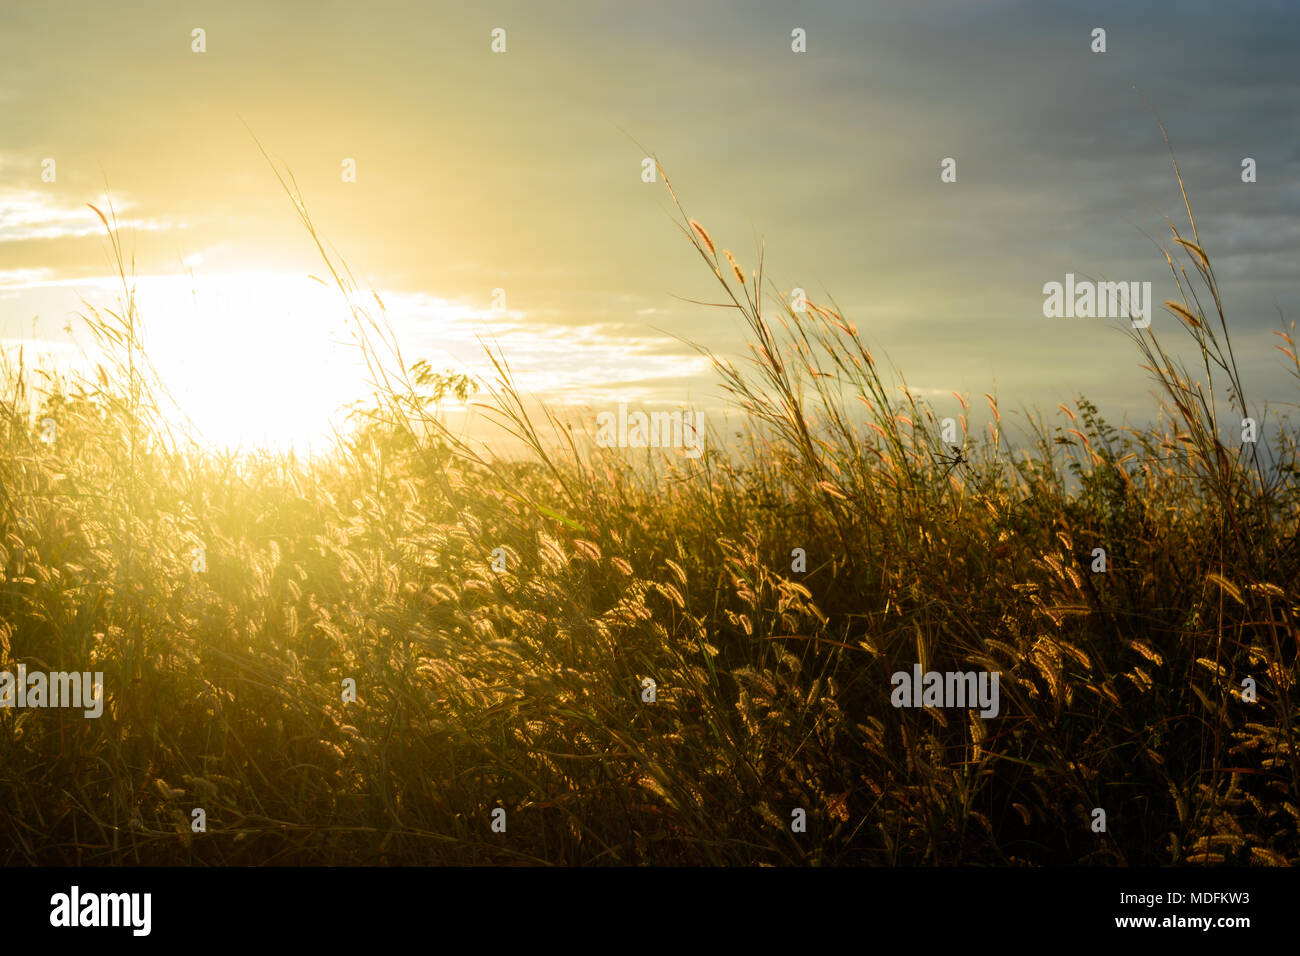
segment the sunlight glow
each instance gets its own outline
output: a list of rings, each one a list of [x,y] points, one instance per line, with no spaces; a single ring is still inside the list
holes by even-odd
[[[364,367],[347,331],[348,310],[338,290],[326,288],[305,276],[266,272],[239,272],[204,275],[143,277],[137,283],[137,305],[142,318],[144,347],[176,403],[207,441],[226,447],[300,447],[320,445],[329,439],[331,422],[340,422],[339,407],[366,394]]]

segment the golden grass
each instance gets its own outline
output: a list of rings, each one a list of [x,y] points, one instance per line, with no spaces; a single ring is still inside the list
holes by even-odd
[[[720,273],[709,232],[684,214],[684,232],[709,263],[750,332],[751,362],[743,369],[715,356],[720,381],[753,424],[743,447],[648,463],[574,441],[554,412],[530,413],[499,353],[486,407],[532,454],[526,462],[480,456],[442,427],[437,405],[469,383],[405,360],[378,313],[318,244],[352,311],[377,390],[336,455],[319,461],[261,455],[237,461],[205,454],[168,431],[139,342],[128,284],[121,309],[91,313],[106,349],[102,374],[90,381],[54,381],[39,400],[21,362],[4,376],[0,415],[0,666],[104,671],[108,703],[99,721],[64,711],[0,711],[0,852],[5,863],[996,864],[1294,864],[1300,857],[1295,734],[1300,510],[1294,433],[1278,435],[1272,468],[1220,439],[1222,405],[1247,410],[1209,257],[1173,230],[1192,271],[1165,256],[1187,296],[1171,305],[1202,356],[1202,377],[1184,370],[1148,328],[1133,337],[1168,401],[1158,427],[1117,431],[1084,398],[1061,408],[1068,428],[1030,419],[1031,447],[1015,449],[1000,429],[953,452],[939,441],[934,411],[882,371],[837,307],[762,312],[762,263],[751,286],[729,253],[737,288]],[[1000,671],[1003,710],[997,718],[890,707],[890,675],[920,660],[928,669]],[[1193,280],[1214,304],[1219,332],[1194,303]],[[57,419],[58,441],[42,445],[35,421]],[[1109,832],[1090,832],[1091,808],[1107,810]],[[509,811],[507,835],[488,827],[495,806]],[[808,833],[790,832],[794,807],[808,810]],[[1109,571],[1092,573],[1093,548],[1106,548]],[[193,808],[207,811],[208,832],[191,832]],[[791,571],[791,549],[806,549],[807,572]],[[206,572],[190,570],[194,547],[206,549]],[[1246,676],[1258,685],[1254,704],[1239,693]],[[658,687],[654,704],[641,701],[646,677]],[[350,677],[359,699],[340,697]]]

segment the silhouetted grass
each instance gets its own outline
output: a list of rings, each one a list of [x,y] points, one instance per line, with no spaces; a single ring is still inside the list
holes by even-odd
[[[754,426],[743,446],[647,459],[575,440],[558,413],[531,411],[499,353],[486,407],[531,453],[513,461],[474,452],[440,424],[439,401],[467,384],[404,359],[381,314],[319,245],[349,302],[377,393],[332,458],[210,456],[168,431],[139,343],[129,283],[120,310],[89,314],[107,351],[97,379],[52,383],[35,410],[29,368],[10,368],[0,404],[0,669],[104,670],[108,705],[98,721],[69,710],[0,710],[0,852],[5,863],[1006,864],[1296,863],[1300,856],[1295,694],[1300,558],[1295,434],[1283,428],[1272,446],[1273,468],[1225,438],[1248,411],[1214,274],[1199,239],[1174,234],[1168,260],[1185,298],[1170,304],[1203,359],[1199,371],[1181,367],[1151,329],[1132,334],[1167,403],[1155,430],[1114,429],[1081,397],[1057,425],[1031,420],[1032,448],[1012,448],[993,398],[991,435],[952,452],[931,409],[879,364],[835,306],[763,298],[762,267],[750,274],[684,213],[683,229],[748,327],[752,362],[714,361],[724,387]],[[1000,671],[1001,713],[891,707],[891,675],[920,661],[925,669]],[[808,833],[790,832],[794,807],[807,809]],[[496,806],[509,812],[505,835],[488,827]],[[206,810],[208,832],[190,832],[193,808]],[[791,549],[806,549],[807,573],[792,572]],[[1107,832],[1091,831],[1092,808],[1106,810]],[[39,441],[43,419],[58,423],[53,444]],[[657,702],[640,700],[645,677],[657,682]],[[1256,680],[1256,703],[1241,700],[1243,678]],[[344,679],[356,680],[358,701],[341,701]],[[191,571],[191,549],[202,547],[207,570]],[[1093,573],[1094,548],[1106,549],[1107,571]]]

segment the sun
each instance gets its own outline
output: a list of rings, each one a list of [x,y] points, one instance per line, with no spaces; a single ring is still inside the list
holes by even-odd
[[[135,289],[144,349],[179,410],[207,442],[226,449],[304,449],[327,444],[344,405],[367,394],[365,367],[348,331],[349,311],[341,293],[305,275],[250,270],[199,275],[140,277]]]

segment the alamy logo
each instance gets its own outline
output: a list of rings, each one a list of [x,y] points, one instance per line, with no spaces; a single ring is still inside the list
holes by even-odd
[[[68,893],[56,893],[51,898],[50,925],[56,927],[131,927],[135,936],[148,936],[151,931],[151,893],[145,893],[81,893],[78,886],[73,885]]]
[[[999,688],[1000,672],[922,672],[920,664],[914,664],[911,673],[899,671],[890,678],[894,689],[891,695],[891,703],[895,708],[914,707],[970,708],[978,704],[981,717],[996,717],[999,712]]]
[[[699,411],[652,412],[648,414],[641,411],[628,412],[626,403],[619,403],[617,415],[611,411],[601,412],[597,417],[597,445],[601,447],[676,447],[685,449],[685,455],[691,459],[699,458],[703,451],[703,413]]]
[[[1043,307],[1043,315],[1048,318],[1074,317],[1085,318],[1131,318],[1133,328],[1147,328],[1151,323],[1152,282],[1094,282],[1087,280],[1076,282],[1073,273],[1067,273],[1064,284],[1053,281],[1043,285],[1043,292],[1046,297]]]
[[[8,671],[0,671],[0,708],[56,708],[61,707],[84,708],[84,717],[99,718],[103,710],[103,672],[27,672],[26,664],[18,664],[16,676]]]

